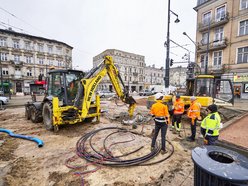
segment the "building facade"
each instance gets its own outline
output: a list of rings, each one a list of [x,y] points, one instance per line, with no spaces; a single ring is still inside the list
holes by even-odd
[[[153,66],[147,66],[144,68],[145,72],[145,76],[144,89],[148,89],[153,85],[164,85],[164,75],[165,71],[163,67],[159,68],[156,68],[155,65],[151,65]]]
[[[145,70],[144,70],[146,65],[145,62],[145,57],[141,55],[126,52],[114,49],[108,49],[93,58],[93,67],[95,67],[99,64],[104,60],[104,56],[108,55],[112,56],[116,67],[117,67],[120,73],[120,75],[126,87],[127,89],[128,87],[131,92],[135,91],[137,92],[143,90],[144,86],[145,78]],[[103,90],[107,90],[114,91],[114,89],[108,77],[106,76],[100,84],[99,83],[98,89]]]
[[[240,97],[248,99],[248,0],[198,0],[197,5],[194,9],[197,11],[197,24],[196,41],[198,45],[197,50],[197,62],[201,67],[201,72],[206,72],[220,78],[228,78],[232,80],[235,88],[240,88]]]
[[[6,30],[0,29],[0,57],[1,79],[0,84],[3,83],[3,85],[0,85],[0,90],[2,86],[6,94],[11,88],[14,93],[26,93],[35,92],[40,93],[44,92],[45,80],[46,75],[50,68],[51,67],[58,69],[64,69],[72,67],[72,47],[62,42],[50,39],[30,35],[16,32],[11,29]]]
[[[115,64],[119,70],[122,79],[125,85],[130,91],[134,91],[139,92],[145,89],[151,89],[154,85],[164,87],[165,85],[164,81],[164,77],[165,71],[163,67],[157,68],[156,69],[155,65],[150,66],[146,66],[145,60],[144,56],[132,53],[122,51],[114,49],[108,49],[93,58],[93,67],[95,67],[103,61],[105,55],[109,55],[113,57]],[[170,85],[180,87],[185,86],[187,68],[181,67],[170,68]],[[107,75],[103,80],[98,86],[98,90],[108,90],[113,91],[113,87]]]
[[[180,66],[176,67],[170,68],[170,85],[180,88],[182,88],[186,87],[187,68],[185,67]]]

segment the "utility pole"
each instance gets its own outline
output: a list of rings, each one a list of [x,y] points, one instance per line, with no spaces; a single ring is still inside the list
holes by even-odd
[[[209,42],[210,38],[210,21],[209,19],[208,26],[208,30],[207,45],[206,56],[205,67],[205,71],[204,69],[205,74],[208,74],[208,64],[209,56],[208,58],[209,52],[209,48],[210,40]]]
[[[4,95],[3,81],[3,76],[2,65],[2,61],[1,60],[2,56],[0,52],[0,65],[1,79],[1,89],[3,92]]]
[[[169,32],[170,28],[170,0],[168,0],[168,12],[167,27],[167,35],[166,50],[166,55],[165,70],[165,88],[168,88],[169,86],[169,58],[170,58],[169,54],[170,50],[169,52],[170,48],[170,30]]]
[[[169,76],[170,60],[170,54],[169,56],[170,52],[170,13],[174,14],[177,18],[176,17],[175,23],[179,23],[180,21],[177,14],[171,10],[170,9],[170,0],[168,0],[168,10],[167,27],[167,32],[166,49],[166,53],[165,70],[165,79],[164,77],[165,83],[165,88],[168,88],[169,86],[169,77],[170,75]]]

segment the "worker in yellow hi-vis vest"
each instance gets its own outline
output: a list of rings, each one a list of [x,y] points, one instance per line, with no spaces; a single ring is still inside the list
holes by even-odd
[[[219,114],[217,109],[217,105],[213,104],[209,106],[208,107],[206,110],[207,110],[208,114],[203,120],[201,123],[201,133],[204,137],[204,144],[207,145],[214,145],[217,140],[218,140],[219,132],[219,131],[221,127],[221,118]]]

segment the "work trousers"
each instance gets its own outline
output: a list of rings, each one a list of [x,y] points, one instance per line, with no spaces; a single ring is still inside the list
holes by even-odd
[[[166,148],[166,134],[168,126],[165,122],[159,122],[155,121],[155,130],[154,135],[152,141],[151,147],[155,147],[156,140],[159,132],[161,128],[161,137],[162,143],[161,141],[162,146],[161,150],[165,150]]]
[[[215,145],[216,141],[218,140],[218,136],[212,136],[206,135],[205,139],[207,140],[207,145]]]
[[[174,126],[176,122],[176,126],[175,127],[180,130],[180,125],[179,125],[181,122],[182,114],[174,114],[173,117],[173,124]]]
[[[191,134],[190,138],[194,140],[195,140],[196,133],[196,129],[197,119],[195,119],[194,122],[194,124],[192,124],[192,119],[191,122]]]

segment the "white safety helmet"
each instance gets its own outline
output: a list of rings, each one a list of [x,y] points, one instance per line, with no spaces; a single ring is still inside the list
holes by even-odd
[[[195,96],[191,96],[190,99],[192,101],[196,100],[196,97]]]
[[[155,97],[156,100],[161,99],[161,97],[165,96],[161,93],[157,93],[156,92]]]

